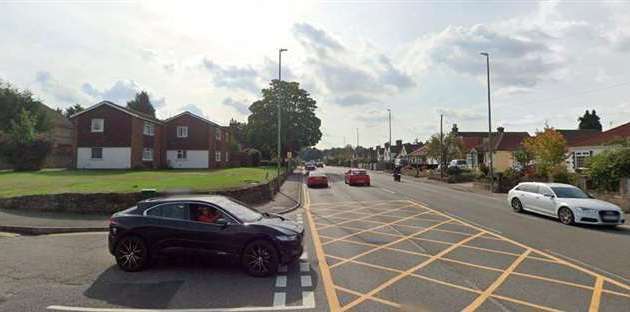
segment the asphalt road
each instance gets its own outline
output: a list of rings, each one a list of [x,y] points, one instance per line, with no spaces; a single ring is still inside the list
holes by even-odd
[[[265,278],[254,278],[243,272],[237,261],[231,258],[198,253],[174,254],[161,258],[158,263],[145,271],[134,273],[123,272],[117,267],[113,258],[107,251],[106,233],[83,233],[34,236],[15,236],[0,232],[0,311],[103,311],[124,312],[143,309],[190,311],[261,311],[294,310],[325,311],[327,307],[319,276],[318,267],[312,264],[310,235],[307,228],[305,252],[299,261],[281,268],[277,276]],[[288,214],[289,218],[303,223],[303,209]]]
[[[365,311],[405,310],[410,311],[537,311],[544,310],[587,311],[628,311],[630,301],[630,229],[613,230],[590,227],[568,227],[548,218],[527,214],[515,214],[505,205],[505,195],[488,195],[454,190],[442,184],[421,182],[403,177],[403,183],[392,182],[391,176],[372,172],[372,187],[354,187],[343,184],[343,168],[323,168],[332,183],[329,188],[309,189],[304,192],[304,208],[290,213],[289,217],[305,223],[307,231],[305,253],[300,261],[285,268],[276,277],[254,278],[245,274],[232,259],[195,253],[165,257],[149,270],[137,273],[121,272],[107,251],[105,233],[66,234],[41,236],[15,236],[0,234],[0,311],[56,311],[131,312],[137,309],[177,309],[181,311],[262,311],[285,310],[324,311],[334,310]]]
[[[391,176],[372,172],[372,187],[353,187],[343,184],[343,168],[326,167],[330,182],[330,188],[309,190],[307,210],[309,218],[314,221],[321,253],[320,260],[324,259],[322,282],[326,288],[331,309],[361,311],[409,310],[444,311],[466,310],[493,311],[565,310],[570,311],[600,310],[605,311],[627,311],[630,304],[630,248],[630,232],[626,227],[615,230],[587,227],[568,227],[548,218],[513,213],[506,205],[504,196],[480,194],[455,190],[440,184],[419,182],[403,178],[403,183],[393,182]]]

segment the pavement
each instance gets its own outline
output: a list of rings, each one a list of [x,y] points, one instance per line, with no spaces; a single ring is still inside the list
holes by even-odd
[[[289,175],[281,187],[278,193],[277,192],[272,200],[264,204],[255,206],[256,209],[263,211],[274,213],[283,214],[295,210],[300,206],[302,195],[301,195],[303,180],[303,174],[300,172]]]
[[[330,188],[307,189],[302,185],[302,206],[284,215],[305,225],[305,251],[299,261],[281,269],[277,277],[253,278],[242,272],[234,261],[225,258],[194,253],[183,256],[166,256],[146,272],[130,273],[120,271],[107,251],[105,233],[81,233],[32,236],[0,236],[0,311],[72,311],[115,312],[162,311],[272,311],[281,310],[316,311],[627,311],[630,301],[630,229],[622,227],[615,230],[588,226],[566,226],[550,218],[512,212],[502,194],[490,195],[453,189],[440,183],[426,183],[403,177],[402,182],[393,182],[391,176],[372,172],[372,187],[347,186],[343,181],[343,168],[328,167],[323,169],[329,178]]]
[[[22,211],[14,209],[0,209],[0,232],[6,232],[33,235],[64,233],[108,231],[109,215],[71,213],[59,212]],[[296,173],[288,177],[272,200],[264,204],[255,207],[263,211],[283,214],[299,208],[301,197],[302,173]]]

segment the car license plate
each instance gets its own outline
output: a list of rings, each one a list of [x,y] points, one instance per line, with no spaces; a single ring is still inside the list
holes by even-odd
[[[617,221],[618,219],[618,217],[613,215],[603,215],[602,218],[602,220],[607,221]]]

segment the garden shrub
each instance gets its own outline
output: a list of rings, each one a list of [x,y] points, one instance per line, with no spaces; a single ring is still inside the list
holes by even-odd
[[[50,142],[44,139],[35,139],[31,142],[20,143],[12,141],[7,141],[0,143],[1,149],[0,153],[1,153],[4,160],[13,166],[14,170],[18,171],[37,170],[41,169],[48,154],[50,152],[51,146]]]
[[[592,178],[593,186],[601,190],[612,191],[618,191],[621,177],[622,178],[630,177],[630,148],[626,147],[619,148],[612,148],[602,152],[589,158],[588,165],[590,173]]]

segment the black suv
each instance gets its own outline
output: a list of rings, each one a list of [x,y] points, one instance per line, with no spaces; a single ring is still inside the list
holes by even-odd
[[[229,254],[239,257],[242,265],[247,272],[254,276],[267,276],[275,273],[279,265],[294,261],[299,258],[302,252],[303,226],[276,214],[262,213],[236,200],[222,196],[178,196],[176,197],[148,199],[140,202],[135,206],[115,214],[110,219],[108,242],[110,252],[115,258],[120,268],[126,271],[139,271],[147,267],[160,251],[169,248],[203,249],[222,254]]]

